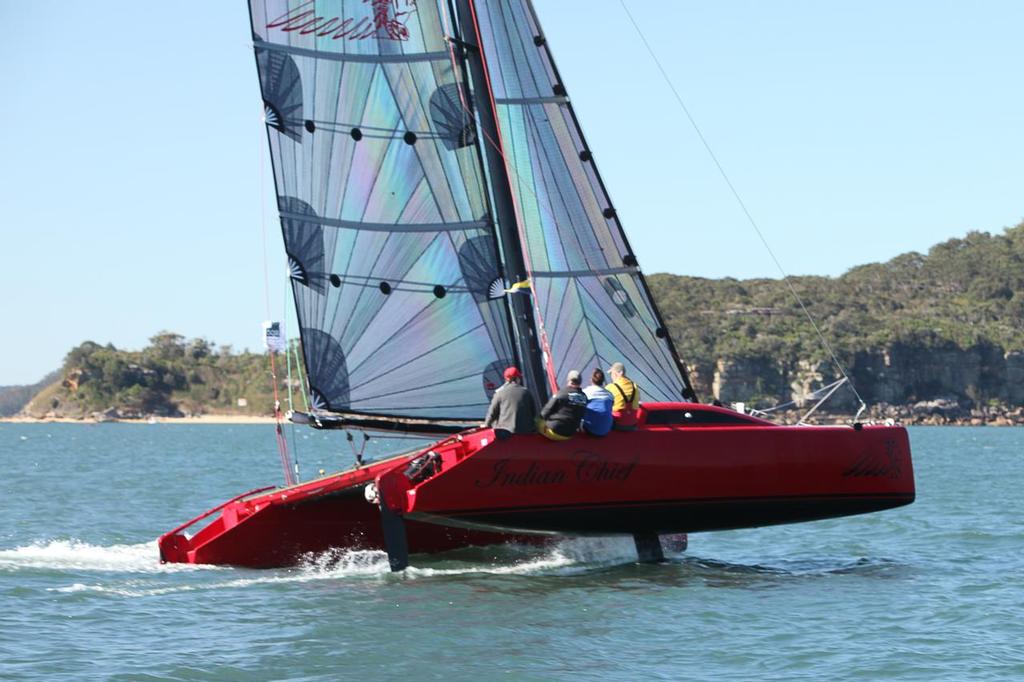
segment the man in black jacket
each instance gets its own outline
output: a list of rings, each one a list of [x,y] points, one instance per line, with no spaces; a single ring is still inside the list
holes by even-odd
[[[558,391],[541,410],[540,417],[537,424],[538,431],[547,438],[554,440],[566,440],[576,433],[579,428],[586,409],[587,398],[581,389],[581,376],[578,370],[571,370],[567,376],[567,385]]]
[[[501,439],[508,438],[511,434],[534,433],[536,429],[536,405],[532,396],[526,388],[521,385],[522,378],[519,369],[513,366],[506,369],[504,373],[505,383],[495,391],[483,427],[494,427],[496,438]]]

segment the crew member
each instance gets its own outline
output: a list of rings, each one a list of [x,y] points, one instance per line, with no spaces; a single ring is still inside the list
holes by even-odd
[[[567,384],[555,394],[541,410],[540,417],[537,421],[537,430],[546,437],[553,440],[566,440],[578,431],[587,405],[587,398],[581,389],[581,376],[578,370],[571,370],[567,376]]]
[[[582,390],[588,399],[584,416],[582,422],[583,430],[594,436],[604,436],[611,430],[613,423],[612,408],[614,399],[611,393],[604,387],[605,373],[599,368],[592,371],[592,384]]]
[[[534,433],[536,429],[536,405],[532,395],[522,384],[522,375],[517,367],[510,366],[504,372],[505,383],[495,391],[483,426],[487,428],[494,427],[496,439],[505,439],[514,434]]]
[[[624,365],[620,362],[614,362],[608,372],[613,381],[606,387],[613,397],[612,413],[614,421],[614,427],[619,430],[635,430],[637,423],[638,415],[637,411],[640,403],[640,392],[638,386],[627,377]]]

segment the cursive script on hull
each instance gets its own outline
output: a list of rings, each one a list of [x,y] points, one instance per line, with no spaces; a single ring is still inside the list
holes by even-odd
[[[573,454],[574,463],[568,461],[568,466],[543,465],[536,461],[526,462],[513,462],[510,458],[495,461],[488,478],[477,479],[475,483],[478,488],[558,485],[570,481],[585,483],[625,482],[632,474],[636,464],[636,460],[627,463],[607,461],[603,456],[588,451],[579,451]]]
[[[265,26],[269,29],[277,28],[286,32],[296,32],[300,35],[313,34],[317,37],[328,37],[333,40],[345,39],[354,41],[372,38],[401,41],[409,40],[409,30],[406,24],[416,11],[416,0],[363,0],[363,4],[368,6],[366,14],[360,17],[322,16],[317,13],[315,5],[317,0],[309,0],[271,21]]]
[[[895,441],[890,439],[885,441],[885,452],[869,450],[864,452],[854,464],[841,473],[844,478],[859,477],[898,479],[903,472],[900,461],[900,451]]]

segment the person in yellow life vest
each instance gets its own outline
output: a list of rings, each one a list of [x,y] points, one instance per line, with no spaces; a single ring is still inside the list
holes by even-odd
[[[627,377],[624,365],[620,362],[614,362],[608,372],[612,380],[606,387],[613,397],[612,413],[614,421],[614,428],[621,430],[632,430],[636,428],[638,416],[637,411],[640,401],[640,391],[638,386]]]

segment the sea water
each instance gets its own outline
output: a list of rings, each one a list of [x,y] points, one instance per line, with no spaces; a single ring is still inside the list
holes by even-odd
[[[159,564],[155,537],[232,495],[282,479],[271,426],[0,424],[0,679],[108,680],[563,679],[776,679],[951,680],[1024,679],[1024,512],[1021,507],[1024,429],[925,427],[911,429],[919,501],[908,507],[871,515],[772,528],[691,535],[689,550],[660,565],[637,565],[631,539],[570,540],[544,549],[516,547],[467,550],[416,560],[414,568],[392,575],[382,552],[350,552],[314,558],[302,567],[269,571]],[[349,445],[336,433],[298,432],[293,443],[305,472],[343,468],[353,460]]]

